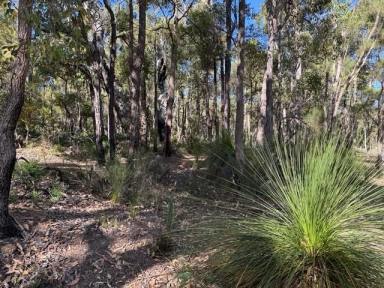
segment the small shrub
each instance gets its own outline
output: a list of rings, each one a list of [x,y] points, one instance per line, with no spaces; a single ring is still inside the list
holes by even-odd
[[[110,163],[107,167],[107,173],[108,179],[107,179],[111,186],[109,195],[112,201],[117,202],[121,200],[127,180],[129,171],[127,165],[119,162],[115,161]]]
[[[300,287],[304,288],[375,287],[384,287],[384,228],[383,224],[384,212],[383,189],[371,183],[376,174],[358,161],[353,151],[347,148],[340,140],[332,140],[316,140],[294,146],[278,145],[274,154],[262,149],[256,150],[252,161],[258,162],[258,170],[246,171],[250,174],[261,175],[266,178],[263,194],[249,186],[244,189],[237,189],[236,194],[245,205],[239,205],[236,211],[224,218],[212,219],[191,230],[200,244],[212,255],[207,264],[218,282],[231,287]],[[253,166],[244,166],[248,169]]]
[[[153,182],[158,180],[156,176],[162,171],[153,171],[153,167],[150,155],[146,155],[138,154],[135,159],[132,157],[127,160],[127,163],[123,163],[116,161],[110,163],[107,167],[107,180],[111,187],[109,196],[113,201],[127,203],[133,205],[135,205],[141,201],[146,202],[156,195],[152,195],[151,186]]]
[[[61,187],[57,185],[54,185],[50,191],[50,201],[54,203],[58,202],[63,196],[63,192]]]
[[[27,189],[34,189],[35,185],[35,182],[41,178],[45,173],[43,167],[36,161],[22,162],[18,161],[16,165],[14,173],[15,178],[19,181],[26,186]]]
[[[231,177],[233,174],[233,168],[235,164],[235,148],[231,138],[229,134],[224,134],[210,145],[207,150],[208,154],[204,164],[207,166],[208,174],[216,176]]]
[[[155,246],[155,252],[161,255],[164,255],[170,252],[171,252],[175,245],[174,240],[172,237],[172,233],[174,229],[175,219],[176,214],[175,211],[175,205],[174,200],[171,196],[163,203],[165,204],[164,211],[165,211],[164,216],[164,223],[165,229],[160,235],[157,239]]]
[[[23,161],[17,163],[15,169],[15,174],[18,178],[29,177],[36,179],[37,179],[43,175],[44,175],[44,170],[42,166],[36,161],[31,161],[27,162]]]
[[[38,202],[41,198],[41,193],[37,190],[33,190],[31,193],[31,198],[34,203]]]

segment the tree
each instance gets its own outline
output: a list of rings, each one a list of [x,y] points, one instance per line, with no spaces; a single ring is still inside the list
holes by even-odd
[[[134,55],[133,65],[131,73],[131,81],[132,85],[131,89],[132,101],[132,120],[131,122],[133,126],[132,128],[133,134],[133,149],[138,149],[140,145],[141,116],[141,98],[142,72],[144,61],[144,57],[146,33],[146,18],[147,2],[147,0],[139,1],[139,29],[138,42],[135,50]]]
[[[223,107],[224,112],[223,117],[224,117],[223,122],[225,131],[230,129],[231,108],[230,99],[231,86],[230,88],[231,68],[231,60],[232,38],[233,33],[232,22],[232,0],[225,0],[226,10],[226,39],[225,62],[225,67],[224,98]]]
[[[278,18],[277,1],[275,0],[266,0],[266,23],[268,35],[267,62],[266,69],[265,69],[260,100],[260,119],[258,125],[256,140],[258,144],[263,144],[267,141],[271,140],[273,133],[273,96],[272,92],[273,76],[273,67],[274,55],[276,50],[277,24],[278,26],[277,19]]]
[[[29,58],[28,51],[31,41],[32,30],[30,18],[32,11],[32,0],[19,0],[18,13],[18,39],[19,45],[14,63],[12,69],[12,74],[9,93],[2,105],[0,109],[2,116],[0,120],[0,211],[0,238],[16,236],[20,236],[21,233],[15,221],[9,213],[8,208],[11,179],[16,160],[15,139],[14,135],[17,122],[23,106],[25,95],[25,86],[29,65]]]
[[[239,12],[238,39],[239,59],[239,63],[237,69],[237,85],[236,89],[237,99],[236,119],[235,140],[235,146],[236,158],[239,163],[244,162],[244,70],[245,38],[245,21],[246,5],[245,0],[239,0]]]
[[[108,123],[110,157],[111,161],[115,159],[116,149],[116,133],[115,108],[116,104],[115,93],[115,68],[117,48],[116,45],[117,36],[115,15],[111,6],[109,0],[103,0],[106,8],[110,16],[111,31],[110,40],[110,56],[109,67],[107,67],[108,81],[108,85],[109,103],[108,110],[109,114]]]

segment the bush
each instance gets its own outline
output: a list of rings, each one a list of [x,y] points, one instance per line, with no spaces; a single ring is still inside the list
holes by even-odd
[[[54,203],[58,202],[63,197],[63,193],[62,188],[58,185],[54,185],[50,191],[50,201]]]
[[[232,176],[234,167],[236,163],[235,160],[235,148],[230,135],[228,134],[224,134],[212,143],[207,149],[207,157],[204,164],[207,168],[209,174],[217,176],[223,176],[227,178],[227,176]]]
[[[35,182],[41,178],[45,173],[44,168],[36,161],[31,161],[27,162],[17,162],[14,173],[15,178],[19,181],[26,186],[27,189],[33,189],[35,186]]]
[[[120,163],[119,161],[114,161],[107,165],[107,171],[108,181],[111,187],[110,189],[110,193],[109,195],[112,201],[117,202],[121,200],[127,180],[129,172],[129,168],[127,164]]]
[[[122,202],[130,204],[137,204],[141,200],[148,200],[152,196],[149,192],[151,185],[156,179],[159,172],[162,173],[162,169],[158,168],[155,163],[158,163],[155,161],[150,161],[151,159],[150,155],[144,155],[138,154],[135,158],[131,157],[127,159],[127,163],[122,163],[118,161],[115,161],[107,165],[107,180],[111,187],[109,197],[116,202]],[[157,171],[153,171],[154,168]]]
[[[266,178],[262,196],[256,188],[254,194],[249,187],[235,191],[245,205],[239,205],[234,215],[201,223],[199,227],[192,230],[195,235],[199,235],[198,240],[211,254],[208,266],[217,281],[228,284],[229,287],[346,287],[384,287],[384,212],[383,189],[372,184],[372,179],[376,175],[357,161],[356,155],[338,140],[315,140],[308,143],[285,147],[278,145],[274,154],[262,149],[256,150],[249,161],[258,163],[259,170],[246,171],[250,174],[261,175]],[[244,169],[250,169],[251,165],[246,165]]]

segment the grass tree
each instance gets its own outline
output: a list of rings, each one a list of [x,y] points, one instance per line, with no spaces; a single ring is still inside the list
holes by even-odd
[[[339,140],[316,140],[294,146],[277,146],[273,153],[269,150],[255,150],[247,158],[243,174],[246,178],[241,187],[233,189],[240,203],[233,214],[224,218],[210,220],[199,225],[198,232],[199,238],[211,254],[208,266],[220,282],[227,283],[231,287],[380,287],[384,286],[384,228],[383,224],[384,212],[383,189],[372,182],[377,173],[358,161],[354,152]],[[260,177],[264,180],[260,186]]]

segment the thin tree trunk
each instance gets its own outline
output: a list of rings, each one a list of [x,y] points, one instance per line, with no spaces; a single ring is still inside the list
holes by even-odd
[[[210,96],[209,77],[209,70],[207,67],[204,81],[205,91],[205,112],[207,129],[207,133],[208,141],[211,141],[212,139],[212,117],[210,111],[210,103],[211,94]]]
[[[221,88],[221,107],[220,111],[221,115],[221,127],[223,133],[226,129],[225,110],[226,103],[225,90],[225,78],[224,61],[224,57],[221,57],[220,60],[220,70]]]
[[[142,136],[143,137],[142,142],[147,150],[148,146],[148,143],[149,133],[151,125],[151,117],[149,108],[147,104],[147,94],[146,79],[144,69],[142,69],[141,84],[141,106],[143,110],[144,114],[143,115],[143,124],[144,132]]]
[[[141,106],[140,99],[141,91],[140,93],[141,85],[141,70],[143,66],[144,60],[144,56],[146,28],[146,13],[147,5],[146,0],[142,0],[144,1],[139,1],[139,29],[138,44],[135,50],[133,68],[131,72],[131,79],[132,85],[131,89],[132,99],[132,112],[131,131],[133,131],[133,140],[130,146],[130,153],[139,148],[140,144],[141,118]]]
[[[172,124],[173,114],[173,109],[175,90],[176,71],[177,65],[177,23],[175,23],[175,30],[173,33],[173,39],[171,45],[170,69],[169,73],[168,90],[168,94],[166,114],[165,129],[165,141],[164,152],[166,157],[170,157],[172,152],[171,143]]]
[[[384,81],[381,81],[381,88],[380,93],[378,99],[379,108],[378,115],[378,149],[379,147],[378,156],[378,163],[379,165],[383,165],[384,161],[384,107],[383,103],[384,85]]]
[[[158,151],[158,133],[159,121],[158,102],[158,92],[157,87],[158,83],[157,82],[158,76],[157,69],[158,71],[157,64],[157,40],[155,36],[154,51],[155,51],[154,74],[154,83],[153,81],[154,87],[154,108],[154,117],[153,138],[153,151],[156,152]]]
[[[225,129],[229,130],[230,128],[231,109],[230,104],[230,95],[231,89],[230,85],[231,71],[231,60],[232,38],[232,19],[231,15],[232,11],[232,0],[225,0],[226,8],[226,40],[225,63],[225,99],[224,114],[225,122],[224,120]]]
[[[102,106],[101,94],[100,79],[97,77],[95,77],[92,84],[90,86],[90,90],[92,101],[93,114],[94,122],[94,133],[95,141],[97,156],[97,160],[100,165],[105,164],[105,150],[103,145],[104,131],[103,111]]]
[[[115,115],[114,111],[116,103],[115,94],[115,86],[114,88],[115,80],[115,74],[116,52],[116,25],[115,16],[111,6],[108,0],[104,0],[104,4],[109,12],[110,18],[111,29],[110,50],[110,62],[108,72],[108,91],[109,97],[108,116],[109,114],[108,121],[108,132],[110,155],[110,160],[114,160],[116,153],[116,124]]]
[[[16,236],[22,236],[21,231],[13,218],[9,214],[8,206],[9,202],[9,195],[12,175],[16,160],[15,137],[15,129],[24,103],[25,93],[25,84],[28,71],[29,61],[28,49],[31,41],[31,33],[32,29],[30,25],[29,16],[32,11],[32,0],[19,0],[18,13],[18,36],[19,46],[13,66],[10,87],[10,91],[0,110],[1,114],[0,123],[0,238],[4,238]]]
[[[236,160],[240,163],[244,163],[244,82],[244,58],[245,50],[244,52],[245,36],[245,0],[239,0],[239,15],[238,36],[239,58],[239,63],[237,69],[237,101],[236,118],[235,141],[235,150]]]
[[[218,93],[217,72],[217,62],[215,58],[214,60],[214,68],[213,66],[214,72],[214,90],[213,115],[215,130],[215,134],[216,140],[219,136],[220,130],[218,118],[218,105],[217,101]]]
[[[258,129],[257,133],[256,140],[259,144],[263,144],[267,141],[271,141],[273,134],[273,96],[272,92],[273,76],[273,66],[274,52],[276,44],[276,33],[275,29],[277,20],[276,15],[276,6],[275,0],[268,0],[266,4],[267,6],[267,21],[268,35],[267,66],[264,74],[261,94],[260,105],[260,117],[258,125]]]

